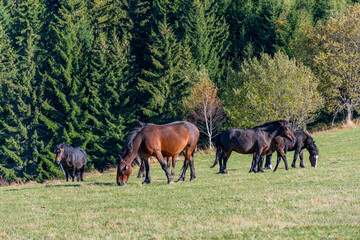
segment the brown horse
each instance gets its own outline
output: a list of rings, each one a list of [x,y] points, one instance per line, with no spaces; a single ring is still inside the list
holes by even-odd
[[[284,120],[277,120],[279,121],[268,122],[262,125],[255,127],[251,129],[229,129],[221,133],[218,137],[215,144],[217,149],[216,154],[216,158],[212,167],[214,167],[219,161],[220,169],[219,173],[227,173],[226,166],[228,160],[233,150],[242,154],[255,154],[252,163],[251,168],[249,172],[257,173],[256,167],[260,161],[260,157],[266,155],[267,152],[271,145],[271,143],[275,137],[280,136],[288,138],[291,140],[295,137],[289,126],[288,122]]]
[[[185,174],[189,163],[191,172],[190,176],[190,180],[195,180],[195,173],[192,153],[196,146],[199,136],[199,131],[196,126],[191,123],[183,121],[179,121],[163,125],[150,124],[143,124],[130,133],[126,140],[126,144],[123,148],[117,159],[117,178],[116,180],[118,185],[125,185],[132,171],[132,162],[138,154],[147,159],[151,156],[155,156],[158,160],[167,177],[168,184],[174,183],[168,171],[164,157],[169,157],[177,155],[184,150],[184,155],[185,157],[183,171],[178,181],[181,182],[185,180]],[[146,173],[144,184],[150,184],[150,167],[148,161],[144,161]]]

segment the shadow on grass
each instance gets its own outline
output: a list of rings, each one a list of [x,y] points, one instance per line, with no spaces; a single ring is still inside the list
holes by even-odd
[[[101,182],[83,182],[82,184],[78,183],[68,184],[54,184],[42,185],[40,184],[36,186],[38,187],[26,187],[22,188],[6,189],[2,190],[0,187],[0,191],[8,192],[30,190],[35,189],[39,189],[40,187],[51,188],[60,188],[65,187],[63,188],[72,187],[79,187],[82,185],[89,185],[108,186],[116,186],[116,184],[115,183]]]

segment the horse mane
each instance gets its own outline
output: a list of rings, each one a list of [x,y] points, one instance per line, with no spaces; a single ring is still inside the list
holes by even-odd
[[[308,148],[313,148],[311,149],[317,150],[317,148],[315,144],[315,142],[311,136],[304,131],[303,132],[306,136],[307,137],[306,144]]]
[[[284,120],[275,120],[277,121],[273,121],[265,122],[264,124],[257,126],[256,126],[251,129],[257,130],[255,129],[264,129],[274,125],[287,125],[289,124],[288,121]]]
[[[132,153],[133,149],[133,142],[138,133],[148,124],[138,121],[137,122],[141,125],[137,127],[136,127],[129,133],[125,139],[125,144],[120,154],[123,158],[128,152]]]

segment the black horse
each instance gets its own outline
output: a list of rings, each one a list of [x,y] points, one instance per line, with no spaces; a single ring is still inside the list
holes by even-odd
[[[311,136],[302,130],[297,130],[299,131],[294,131],[295,139],[292,141],[287,140],[289,139],[282,138],[282,142],[280,147],[276,149],[274,149],[274,151],[278,151],[278,155],[277,164],[274,170],[275,172],[280,162],[279,155],[279,149],[281,152],[281,148],[282,148],[285,154],[289,151],[295,151],[294,158],[291,166],[294,168],[296,167],[296,162],[298,155],[300,158],[300,167],[304,168],[305,167],[303,163],[303,149],[307,149],[310,155],[309,159],[312,167],[316,167],[318,158],[319,151],[316,145],[315,146],[315,142]],[[272,154],[268,154],[266,158],[265,168],[270,169],[271,169],[271,160]]]
[[[64,168],[66,181],[68,181],[68,170],[72,170],[71,174],[72,180],[73,182],[76,174],[77,177],[77,181],[79,181],[79,176],[81,179],[81,181],[83,181],[83,177],[85,170],[87,162],[87,154],[85,150],[81,148],[76,147],[74,148],[68,144],[58,144],[55,150],[56,155],[56,159],[55,159],[58,164],[62,164]]]
[[[212,168],[219,162],[220,168],[220,173],[227,173],[226,166],[228,159],[233,151],[243,154],[254,154],[254,158],[249,172],[257,173],[256,166],[257,166],[261,156],[264,156],[269,148],[273,139],[278,136],[287,137],[285,138],[293,139],[294,135],[291,130],[287,121],[285,120],[277,120],[279,121],[268,122],[262,125],[255,127],[251,129],[236,129],[232,128],[222,132],[218,137],[215,145],[217,149],[216,154],[216,158]]]

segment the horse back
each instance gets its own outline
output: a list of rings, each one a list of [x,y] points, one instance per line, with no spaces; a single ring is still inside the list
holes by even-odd
[[[221,144],[226,152],[233,150],[239,153],[245,154],[254,152],[256,147],[256,143],[258,142],[259,138],[259,134],[256,130],[248,129],[237,129],[233,128],[225,131],[224,132],[221,136]]]
[[[164,156],[172,156],[181,152],[184,148],[188,146],[192,151],[195,149],[199,136],[199,131],[196,126],[188,122],[180,121],[172,123],[163,125],[149,124],[141,131],[142,140],[142,144],[144,148],[150,152],[156,150],[161,150]]]

